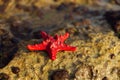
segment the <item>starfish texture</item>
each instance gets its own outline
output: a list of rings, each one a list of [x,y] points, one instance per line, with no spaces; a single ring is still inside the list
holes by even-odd
[[[37,50],[44,50],[48,52],[51,59],[54,60],[56,59],[56,53],[59,51],[75,51],[76,49],[76,47],[73,47],[66,44],[63,42],[69,37],[69,33],[64,34],[63,37],[61,34],[60,36],[56,35],[53,37],[47,34],[46,32],[42,31],[41,32],[42,37],[44,40],[42,43],[33,45],[27,45],[27,48],[32,51]]]

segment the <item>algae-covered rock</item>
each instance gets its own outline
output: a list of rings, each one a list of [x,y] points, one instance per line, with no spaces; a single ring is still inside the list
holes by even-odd
[[[113,10],[113,4],[112,7],[110,2],[109,4],[109,0],[101,0],[97,1],[93,0],[53,0],[55,1],[49,0],[0,0],[1,9],[0,20],[0,48],[2,49],[2,53],[0,50],[0,64],[6,62],[9,56],[8,55],[12,55],[12,57],[8,63],[0,68],[0,79],[11,80],[49,80],[54,77],[54,79],[58,79],[81,80],[81,79],[88,80],[106,80],[104,79],[113,80],[120,80],[120,41],[113,30],[105,19],[104,13],[109,10]],[[48,53],[44,51],[29,51],[26,46],[29,44],[37,44],[42,42],[40,31],[44,31],[53,36],[57,34],[61,35],[67,32],[71,33],[69,37],[65,42],[66,44],[77,47],[77,50],[75,52],[63,51],[57,53],[56,60],[52,61],[49,57]],[[77,5],[80,4],[87,4],[95,4],[92,6],[88,6]],[[106,2],[101,6],[99,6],[103,3],[99,3],[99,1]],[[15,50],[14,54],[11,53],[11,50]],[[115,9],[120,9],[119,7],[114,6]],[[78,3],[76,6],[75,2]],[[7,55],[2,55],[6,53]],[[108,2],[106,6],[105,4]]]
[[[73,53],[74,52],[59,52],[57,55],[57,59],[54,61],[50,60],[49,57],[46,52],[28,52],[26,53],[20,52],[21,55],[16,56],[7,66],[0,70],[0,74],[4,72],[9,75],[10,79],[32,79],[37,80],[41,79],[48,80],[50,74],[52,74],[54,70],[61,69],[65,69],[71,74],[70,76],[71,80],[73,75],[75,79],[76,80],[78,80],[83,77],[86,80],[95,79],[95,80],[100,79],[104,79],[102,78],[106,77],[110,79],[119,79],[119,69],[120,65],[119,66],[120,54],[120,42],[118,38],[114,36],[114,34],[110,32],[111,33],[105,34],[100,33],[94,34],[89,34],[89,35],[91,38],[87,42],[82,40],[77,40],[72,42],[71,45],[76,46],[77,46],[77,51]],[[11,70],[12,65],[20,68],[19,76],[15,75],[14,74]],[[111,59],[109,56],[111,55],[112,52],[115,56],[115,58]],[[94,57],[98,52],[101,55],[98,57]],[[118,73],[117,73],[114,71],[113,70],[114,67],[119,67],[115,69]],[[81,54],[84,56],[80,57],[79,57],[77,56]],[[82,77],[80,77],[81,75]],[[78,78],[79,77],[81,78]]]

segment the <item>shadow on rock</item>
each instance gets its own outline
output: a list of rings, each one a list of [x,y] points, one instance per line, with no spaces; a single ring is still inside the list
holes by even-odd
[[[18,43],[15,39],[10,37],[8,32],[6,30],[2,29],[0,29],[0,68],[2,68],[6,66],[14,57],[14,55],[17,51],[18,50],[17,43]]]

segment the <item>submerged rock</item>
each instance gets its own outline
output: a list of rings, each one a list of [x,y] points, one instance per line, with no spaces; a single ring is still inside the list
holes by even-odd
[[[32,30],[31,26],[32,26],[31,22],[30,22],[26,20],[22,20],[11,18],[9,20],[10,25],[10,29],[13,35],[18,38],[21,39],[28,39],[30,37],[30,33]]]

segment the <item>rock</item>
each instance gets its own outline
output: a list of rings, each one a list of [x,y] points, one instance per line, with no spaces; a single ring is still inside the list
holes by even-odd
[[[68,71],[64,70],[58,70],[54,72],[52,76],[52,80],[69,80],[69,75]]]
[[[13,35],[18,38],[21,39],[26,39],[30,38],[30,32],[32,31],[31,24],[32,26],[31,22],[27,21],[28,20],[23,20],[17,19],[11,18],[13,19],[9,19],[10,27],[10,29]]]

